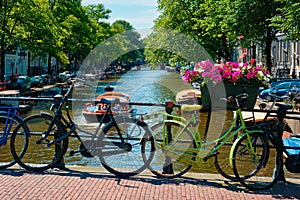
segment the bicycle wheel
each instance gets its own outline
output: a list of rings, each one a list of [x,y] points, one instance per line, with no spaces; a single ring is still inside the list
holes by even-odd
[[[159,177],[168,178],[172,178],[179,177],[189,171],[192,166],[193,165],[182,162],[184,160],[191,161],[195,160],[196,154],[195,152],[188,152],[188,148],[192,147],[196,149],[196,145],[190,132],[181,125],[182,124],[171,122],[165,123],[161,122],[152,126],[151,129],[154,135],[155,145],[155,152],[154,157],[148,168],[151,172]],[[166,141],[168,141],[167,131],[169,126],[173,138],[177,138],[174,146],[179,147],[178,153],[171,151],[172,157],[168,155],[164,147],[167,146]]]
[[[263,133],[259,132],[255,132],[248,135],[244,135],[244,136],[238,139],[236,145],[233,150],[232,160],[233,168],[234,173],[241,184],[247,188],[252,190],[256,190],[269,189],[278,181],[280,169],[282,165],[282,156],[277,156],[279,151],[274,146],[267,138]]]
[[[235,138],[233,138],[229,141],[228,141],[219,149],[215,159],[215,166],[217,170],[223,177],[232,181],[238,181],[236,177],[230,164],[230,158],[229,160],[230,151],[231,147],[234,142]],[[222,133],[220,137],[221,137],[227,132],[225,131],[226,132]],[[217,145],[218,145],[221,143],[219,142]]]
[[[50,128],[51,132],[46,138],[43,138],[41,134],[45,133],[52,120],[52,115],[33,115],[23,119],[27,126],[29,130],[29,134],[19,129],[22,127],[20,126],[17,127],[12,134],[11,141],[11,151],[15,159],[21,167],[31,171],[43,171],[53,167],[64,168],[63,160],[63,156],[67,150],[68,144],[68,138],[60,141],[49,146],[47,146],[48,143],[58,137],[59,137],[65,133],[65,130],[59,122],[55,120],[53,127]],[[25,146],[25,152],[22,152],[21,147]]]
[[[136,124],[133,120],[129,119],[130,120],[118,121],[116,126],[116,124],[109,124],[103,128],[103,132],[99,135],[99,150],[97,154],[104,168],[111,173],[116,175],[120,177],[126,177],[133,176],[140,173],[148,166],[152,159],[154,152],[154,140],[150,131],[147,126],[140,126]],[[120,136],[118,134],[118,129],[119,129],[125,142],[121,142]]]
[[[17,125],[22,124],[19,128],[23,130],[22,131],[26,130],[24,125],[20,119],[16,117],[7,117],[7,113],[0,113],[0,169],[4,169],[9,167],[15,164],[16,162],[11,153],[10,146],[11,134],[13,131],[17,126]]]

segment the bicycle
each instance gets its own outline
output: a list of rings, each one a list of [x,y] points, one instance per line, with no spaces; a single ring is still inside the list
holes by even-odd
[[[235,175],[239,182],[247,188],[253,190],[257,190],[268,189],[275,185],[282,177],[283,173],[283,160],[282,156],[283,152],[282,147],[283,146],[281,136],[283,131],[291,131],[291,129],[283,120],[286,115],[286,110],[291,109],[291,105],[276,104],[277,100],[282,98],[272,94],[273,98],[274,99],[263,120],[252,124],[256,129],[260,129],[264,131],[264,135],[252,135],[253,139],[250,143],[247,135],[242,136],[236,140],[231,149],[231,163]],[[262,155],[263,161],[259,160],[259,164],[254,171],[249,173],[248,169],[252,170],[251,164],[255,155],[249,152],[254,147],[256,148],[264,146],[261,151],[255,150]],[[274,106],[277,106],[276,115],[272,115]],[[267,106],[264,104],[260,104],[261,109],[263,109]],[[265,147],[264,144],[268,144]]]
[[[11,133],[19,123],[20,125],[21,123],[20,128],[25,132],[27,131],[22,118],[19,114],[19,108],[16,106],[4,105],[0,105],[0,157],[0,169],[4,169],[14,165],[16,162],[11,153],[10,149],[10,145]],[[24,150],[23,147],[20,152],[22,154]]]
[[[54,103],[51,109],[55,108],[54,114],[44,113],[30,116],[24,119],[30,131],[25,137],[26,151],[22,156],[18,156],[19,152],[18,138],[21,134],[17,127],[12,135],[11,144],[11,150],[14,157],[20,166],[28,170],[35,171],[43,171],[54,167],[65,168],[61,165],[63,156],[66,152],[68,147],[68,137],[71,135],[78,139],[80,146],[79,150],[70,152],[70,156],[79,153],[86,157],[97,156],[105,169],[114,174],[120,177],[126,177],[135,175],[143,171],[151,161],[154,151],[154,140],[147,125],[142,119],[142,114],[133,113],[115,116],[111,110],[114,100],[102,99],[96,102],[105,105],[106,109],[104,114],[97,126],[95,132],[84,130],[80,128],[73,121],[70,115],[68,101],[68,96],[74,86],[72,84],[64,95],[56,95],[54,98]],[[66,110],[66,119],[62,113],[62,110],[64,103]],[[78,133],[78,131],[83,132],[85,141]]]
[[[276,158],[277,156],[276,163],[273,170],[277,172],[273,174],[272,181],[273,179],[272,186],[278,181],[286,182],[284,175],[283,165],[290,173],[300,173],[300,145],[299,141],[300,135],[298,134],[293,134],[292,130],[288,124],[285,119],[300,120],[300,117],[292,116],[287,116],[287,114],[300,114],[292,110],[295,108],[295,103],[298,103],[298,97],[293,94],[289,96],[279,97],[274,94],[270,93],[274,100],[273,101],[263,121],[260,126],[266,130],[268,134],[268,140],[270,140],[273,145],[268,147],[271,149],[276,149],[277,151]],[[248,180],[241,178],[237,176],[237,177],[243,185],[250,189],[259,189],[262,183],[261,178],[258,180],[248,179]],[[276,100],[290,98],[291,104],[286,104],[279,103],[278,104]],[[266,104],[262,104],[260,108],[265,110]],[[276,106],[277,108],[274,112],[273,108]],[[268,121],[265,119],[270,119],[274,119]],[[283,157],[285,158],[285,162],[283,162]],[[288,112],[289,109],[293,111]],[[237,171],[236,174],[240,174]]]
[[[156,150],[153,160],[148,167],[151,172],[159,177],[170,178],[180,177],[189,170],[192,166],[203,169],[209,168],[214,164],[218,172],[224,177],[234,181],[238,181],[232,169],[232,162],[229,162],[237,151],[233,151],[231,146],[231,154],[225,148],[221,148],[228,144],[232,145],[231,141],[234,141],[246,137],[249,144],[253,144],[250,149],[252,155],[256,156],[251,160],[255,164],[248,173],[252,175],[258,172],[262,164],[266,160],[267,154],[267,141],[264,132],[259,129],[250,128],[247,126],[242,114],[243,102],[247,100],[248,94],[244,93],[233,97],[229,97],[225,100],[229,102],[234,100],[237,106],[236,114],[229,128],[216,139],[212,141],[204,141],[198,128],[194,131],[190,128],[198,125],[198,119],[194,112],[189,119],[187,119],[177,114],[159,113],[165,116],[163,121],[152,126],[152,131],[156,134],[154,134]],[[199,105],[181,105],[181,111],[199,111],[202,107]],[[261,146],[263,151],[261,155],[256,152],[257,145],[254,141],[259,138],[263,142]],[[227,160],[224,162],[219,162],[218,157],[220,156],[226,156]],[[206,148],[210,145],[214,145],[212,149]],[[254,158],[261,156],[260,160]],[[237,143],[234,147],[240,147]],[[171,104],[169,107],[173,107]]]

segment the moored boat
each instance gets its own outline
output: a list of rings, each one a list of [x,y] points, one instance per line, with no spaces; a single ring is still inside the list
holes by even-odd
[[[182,104],[194,104],[196,103],[201,104],[201,94],[200,90],[192,89],[186,89],[188,90],[183,90],[177,93],[176,98],[177,103]]]
[[[130,96],[122,92],[105,92],[97,97],[97,98],[94,100],[99,101],[103,98],[114,101],[113,102],[112,107],[113,114],[117,114],[128,113],[133,109],[129,106]],[[100,122],[105,112],[106,106],[108,106],[102,103],[86,103],[86,104],[82,112],[85,118],[88,123],[93,123]],[[106,120],[103,121],[106,122]]]
[[[0,97],[7,98],[9,99],[6,99],[0,100],[0,104],[3,105],[7,105],[19,107],[19,110],[21,114],[25,113],[31,110],[32,108],[32,107],[31,103],[23,101],[19,102],[18,100],[11,100],[8,98],[15,98],[20,97],[20,93],[19,90],[6,90],[4,91],[0,91]]]

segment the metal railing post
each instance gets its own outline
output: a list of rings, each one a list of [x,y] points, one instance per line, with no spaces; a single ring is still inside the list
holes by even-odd
[[[166,155],[165,160],[163,167],[163,174],[172,174],[174,173],[173,169],[173,165],[171,157],[167,156]],[[172,101],[169,101],[165,102],[165,107],[166,113],[171,114],[173,110],[174,104]],[[169,139],[165,142],[169,143],[167,144],[171,143],[172,139],[172,135],[171,126],[170,124],[167,124],[167,139]],[[169,120],[173,118],[168,116],[167,119]]]

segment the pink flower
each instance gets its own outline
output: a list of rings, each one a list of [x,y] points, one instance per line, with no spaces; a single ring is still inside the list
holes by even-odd
[[[255,59],[251,59],[249,63],[244,63],[240,64],[240,63],[231,61],[217,65],[214,64],[209,61],[205,61],[199,62],[194,66],[194,70],[187,70],[183,77],[184,83],[188,83],[201,80],[203,85],[204,84],[211,82],[214,84],[216,84],[222,81],[225,83],[230,83],[234,84],[243,83],[252,83],[258,85],[262,85],[265,77],[269,75],[268,70],[263,66],[255,66]]]

